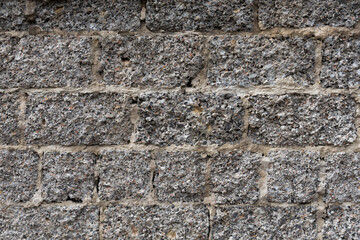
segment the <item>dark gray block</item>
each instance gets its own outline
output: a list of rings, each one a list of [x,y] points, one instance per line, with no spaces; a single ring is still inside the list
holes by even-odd
[[[19,115],[20,111],[20,97],[18,93],[0,93],[0,144],[4,144],[15,145],[19,144],[20,140]]]
[[[35,93],[28,96],[26,108],[26,123],[25,136],[27,144],[50,144],[73,145],[94,145],[117,144],[125,144],[129,142],[133,126],[131,122],[131,117],[130,110],[132,101],[129,96],[125,94],[105,93]]]
[[[210,185],[211,191],[215,198],[215,202],[218,204],[255,204],[259,198],[259,193],[258,182],[260,178],[259,173],[259,169],[261,162],[262,155],[257,153],[247,152],[229,152],[227,153],[220,153],[211,157],[211,162]]]
[[[104,210],[105,217],[103,223],[103,235],[104,239],[188,239],[199,239],[204,240],[208,238],[208,231],[209,225],[208,212],[207,208],[201,205],[189,206],[175,206],[171,205],[167,206],[133,206],[111,205]]]
[[[250,107],[249,128],[248,135],[252,138],[254,143],[279,146],[285,145],[290,146],[297,145],[301,146],[308,145],[312,146],[327,145],[343,146],[354,142],[357,136],[356,133],[355,118],[356,106],[354,98],[348,95],[320,95],[298,94],[287,94],[283,95],[257,95],[249,97]]]
[[[195,145],[200,145],[234,143],[240,141],[243,131],[243,119],[244,111],[241,99],[237,96],[232,94],[209,94],[193,93],[189,94],[173,93],[145,93],[140,95],[139,100],[139,112],[140,118],[138,126],[136,130],[136,142],[141,143],[161,145],[169,145],[173,144],[178,145],[186,144]]]
[[[38,167],[39,157],[36,153],[32,151],[18,150],[0,150],[0,203],[24,202],[28,201],[33,197],[37,190]]]
[[[137,37],[127,37],[105,38],[101,40],[100,73],[103,77],[102,83],[109,85],[119,85],[125,87],[153,88],[158,87],[184,87],[194,79],[203,68],[203,58],[202,54],[203,48],[203,38],[196,36],[141,36]]]
[[[29,25],[28,24],[25,17],[25,0],[0,0],[0,31],[10,31],[15,30],[22,31],[27,29]]]
[[[228,36],[223,37],[213,37],[210,41],[210,50],[209,69],[207,73],[208,80],[210,85],[225,87],[232,86],[236,86],[245,87],[261,85],[273,85],[277,81],[287,79],[303,86],[308,86],[315,83],[315,57],[316,41],[312,39],[307,39],[300,37],[288,38],[290,37],[277,37],[273,38],[256,36],[252,37]]]
[[[102,200],[111,200],[134,199],[143,199],[147,197],[150,189],[150,162],[151,160],[149,152],[129,151],[122,151],[119,150],[115,151],[102,151],[100,155],[99,184],[99,198]]]

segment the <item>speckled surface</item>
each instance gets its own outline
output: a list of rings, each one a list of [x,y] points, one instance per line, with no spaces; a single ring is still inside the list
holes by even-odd
[[[138,37],[127,37],[105,38],[100,41],[101,51],[99,72],[103,77],[102,83],[106,85],[117,85],[125,87],[152,88],[161,87],[184,87],[196,77],[203,67],[204,58],[202,52],[204,45],[204,38],[197,36],[140,36]]]
[[[20,141],[19,116],[20,104],[20,95],[15,92],[13,93],[0,93],[0,144],[18,145]]]
[[[315,57],[316,41],[312,39],[300,37],[276,37],[272,38],[259,36],[249,37],[229,36],[223,37],[215,37],[211,38],[210,43],[209,69],[207,73],[208,80],[210,85],[222,87],[236,86],[247,87],[261,85],[274,85],[278,81],[282,81],[286,80],[302,86],[309,86],[315,83]]]
[[[243,130],[243,119],[244,111],[240,97],[232,94],[205,94],[197,93],[191,94],[169,93],[146,93],[139,96],[139,114],[140,118],[136,132],[136,142],[141,143],[161,145],[169,145],[173,144],[178,145],[185,144],[198,145],[234,143],[240,140]]]
[[[326,175],[325,182],[325,191],[324,202],[360,202],[360,165],[359,167],[360,159],[360,153],[350,153],[338,152],[340,153],[327,154],[325,157],[326,167],[325,171]]]
[[[253,204],[257,202],[259,198],[259,191],[258,182],[260,178],[259,171],[262,155],[259,153],[235,151],[233,152],[219,153],[211,157],[210,184],[211,193],[215,196],[215,203],[220,204]]]
[[[154,180],[154,187],[156,196],[159,201],[172,202],[200,202],[204,199],[206,192],[205,183],[206,185],[206,174],[207,156],[202,156],[198,153],[176,152],[161,152],[154,155],[154,157],[156,166]]]
[[[24,12],[25,14],[25,0],[0,0],[0,30],[3,31],[20,30],[24,30],[28,28],[28,24],[25,17]]]
[[[99,210],[97,206],[88,206],[84,207],[78,206],[59,206],[55,207],[24,208],[18,207],[4,207],[0,208],[0,238],[4,240],[25,239],[33,240],[37,239],[41,240],[56,239],[99,239]]]
[[[196,239],[203,240],[208,239],[208,212],[207,208],[201,205],[189,206],[176,206],[172,205],[164,206],[132,206],[114,205],[114,204],[107,207],[104,212],[105,218],[103,224],[104,233],[103,234],[104,239],[144,239],[148,238],[153,239]]]
[[[329,37],[324,40],[323,47],[322,58],[321,83],[322,87],[329,88],[360,88],[360,40],[351,38],[339,37]]]
[[[317,190],[320,180],[320,153],[308,151],[303,152],[299,151],[271,151],[268,156],[269,166],[267,171],[268,175],[267,188],[267,199],[269,202],[288,203],[308,203],[317,200]]]
[[[105,93],[34,93],[29,96],[26,105],[26,121],[25,136],[27,144],[39,144],[86,145],[123,144],[129,142],[133,125],[130,119],[131,115],[130,110],[132,102],[129,96],[125,94]]]
[[[299,0],[259,0],[259,24],[261,29],[265,29],[277,27],[293,28],[314,27],[326,26],[337,27],[354,27],[359,20],[360,14],[360,4],[358,0],[349,0],[345,1],[337,0],[329,0],[325,1],[319,0],[309,0],[305,1]]]
[[[356,108],[354,98],[347,95],[320,95],[298,94],[287,94],[283,95],[256,95],[249,98],[250,107],[249,128],[248,134],[254,143],[278,146],[292,146],[296,145],[303,146],[333,145],[338,146],[347,145],[354,142],[356,138],[355,113]]]
[[[252,28],[252,0],[232,0],[234,1],[216,0],[211,1],[205,0],[171,0],[167,1],[155,0],[148,0],[146,6],[147,11],[146,22],[148,28],[153,31],[180,31],[184,30],[189,31],[193,30],[198,31],[221,30],[226,32],[235,31],[250,31]]]
[[[91,39],[84,37],[41,36],[28,36],[23,38],[7,37],[0,37],[0,88],[13,88],[17,87],[34,88],[59,87],[64,87],[69,86],[74,87],[87,86],[92,83],[91,70],[92,65],[91,58]]]
[[[109,151],[103,150],[100,155],[99,180],[99,198],[102,200],[107,200],[140,199],[144,199],[148,196],[150,189],[150,162],[151,160],[150,153],[146,151],[142,152],[138,151]]]
[[[16,150],[0,150],[0,203],[7,204],[23,202],[29,201],[33,197],[37,190],[38,167],[39,157],[34,151]]]

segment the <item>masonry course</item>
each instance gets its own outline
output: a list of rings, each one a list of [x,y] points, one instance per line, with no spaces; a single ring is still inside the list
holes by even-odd
[[[359,197],[359,103],[359,48],[360,6],[357,0],[301,1],[225,0],[171,0],[167,1],[151,0],[60,0],[0,0],[0,239],[202,239],[206,240],[225,239],[358,239]]]

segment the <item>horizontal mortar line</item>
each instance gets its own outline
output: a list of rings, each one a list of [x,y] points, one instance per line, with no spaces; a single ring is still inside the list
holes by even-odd
[[[295,86],[291,87],[265,86],[240,87],[236,86],[228,87],[215,87],[209,86],[205,87],[191,88],[178,87],[174,88],[129,88],[111,85],[109,86],[95,86],[76,88],[69,87],[47,88],[18,88],[0,89],[0,92],[7,93],[18,92],[22,92],[30,94],[35,93],[126,93],[132,95],[151,93],[184,93],[182,92],[191,93],[202,93],[206,94],[217,93],[232,93],[241,96],[254,95],[254,96],[262,94],[269,95],[278,95],[295,93],[302,94],[318,95],[341,94],[347,94],[360,95],[360,89],[342,89],[324,88],[313,86],[315,87],[299,87]]]
[[[100,151],[125,150],[152,151],[185,152],[189,152],[194,151],[202,153],[207,153],[211,154],[219,152],[236,151],[248,151],[266,154],[271,151],[315,151],[332,153],[339,152],[355,152],[360,151],[360,146],[357,141],[353,144],[346,146],[273,146],[257,144],[246,142],[237,144],[211,145],[201,145],[197,146],[191,145],[172,145],[166,146],[138,144],[133,143],[125,145],[73,145],[69,146],[63,145],[40,145],[36,144],[22,145],[0,145],[1,150],[11,149],[16,150],[32,150],[40,152],[56,151],[57,152],[90,152],[99,153]]]
[[[8,204],[4,203],[0,204],[0,208],[18,207],[29,208],[55,207],[60,206],[78,207],[95,206],[104,206],[106,207],[110,205],[138,206],[177,206],[181,207],[192,206],[211,206],[215,208],[221,208],[244,207],[279,207],[283,208],[292,207],[315,207],[319,206],[318,202],[316,201],[308,203],[280,203],[270,202],[250,204],[208,204],[201,202],[167,202],[139,200],[111,200],[109,201],[104,201],[84,203],[78,203],[70,201],[59,202],[49,203],[43,202],[37,205],[30,203],[32,202],[18,203],[10,203]],[[360,206],[360,202],[338,202],[334,203],[325,203],[322,205],[326,208],[332,206],[341,206],[345,207],[352,206]]]
[[[260,36],[294,36],[315,37],[322,38],[330,36],[343,36],[347,35],[356,37],[360,34],[360,30],[355,28],[335,27],[324,26],[322,27],[291,28],[275,28],[256,31],[248,31],[226,32],[220,30],[202,31],[151,31],[147,29],[141,29],[137,31],[108,31],[104,30],[100,31],[91,31],[81,30],[77,31],[53,29],[52,31],[40,31],[30,34],[30,31],[1,31],[0,35],[18,36],[20,37],[29,35],[40,36],[73,36],[96,37],[123,36],[169,36],[188,35],[211,36]]]

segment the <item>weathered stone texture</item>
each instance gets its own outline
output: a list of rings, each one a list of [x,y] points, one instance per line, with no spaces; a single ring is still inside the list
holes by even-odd
[[[41,36],[27,36],[22,38],[10,37],[5,37],[0,39],[0,88],[9,88],[18,87],[33,88],[56,87],[64,87],[68,86],[75,87],[85,86],[91,84],[92,79],[91,74],[91,40],[87,38],[83,37]]]
[[[324,87],[339,88],[360,88],[360,39],[345,38],[339,37],[329,37],[324,40],[322,55],[321,85]]]
[[[325,157],[326,165],[325,193],[324,200],[327,202],[360,202],[360,153],[349,153],[340,152],[340,153],[329,154]]]
[[[249,98],[250,107],[249,128],[248,135],[252,138],[254,143],[272,145],[298,145],[302,146],[307,145],[313,146],[322,145],[333,145],[338,146],[347,145],[355,141],[357,136],[356,133],[355,119],[356,105],[354,99],[347,95],[320,95],[298,94],[287,94],[283,95],[256,95]]]
[[[307,39],[300,37],[289,38],[287,37],[277,37],[273,38],[258,36],[251,37],[229,36],[224,37],[213,37],[210,41],[210,50],[209,69],[207,73],[209,84],[217,86],[237,86],[246,87],[260,85],[274,85],[276,81],[285,79],[293,81],[300,85],[306,86],[314,84],[315,80],[315,57],[316,41],[312,39]]]
[[[43,240],[54,239],[99,239],[99,212],[98,207],[94,206],[80,207],[82,206],[60,206],[56,207],[50,207],[28,208],[14,207],[0,208],[0,239],[4,240],[25,239]]]
[[[140,0],[95,0],[55,1],[49,1],[37,0],[36,18],[35,19],[36,25],[47,31],[56,28],[64,30],[73,31],[85,30],[88,31],[98,31],[102,30],[113,31],[134,31],[140,28],[140,19],[141,5]]]
[[[195,36],[141,36],[137,37],[127,37],[105,38],[101,40],[101,51],[99,72],[103,77],[103,83],[109,85],[118,85],[126,87],[138,87],[142,88],[161,87],[180,87],[185,86],[195,78],[201,70],[203,66],[203,58],[202,54],[203,46],[203,38]]]
[[[360,239],[360,221],[359,223],[360,215],[360,206],[341,206],[331,205],[327,210],[324,224],[323,233],[323,240],[354,239]]]
[[[1,105],[0,112],[0,144],[8,144],[17,145],[20,140],[19,117],[20,108],[19,110],[20,101],[20,97],[18,93],[0,93],[0,107]]]
[[[28,24],[25,18],[25,0],[0,0],[0,30],[3,31],[22,30],[26,30],[28,26]]]
[[[178,152],[160,152],[155,155],[156,165],[154,181],[154,187],[157,199],[161,201],[176,202],[180,201],[189,202],[200,202],[204,199],[206,191],[205,181],[207,158],[198,153]]]
[[[42,170],[43,168],[42,191],[42,196],[46,202],[60,202],[69,200],[78,202],[90,201],[95,187],[95,168],[96,156],[91,153],[81,153],[83,152],[71,153],[47,152],[44,155]]]
[[[147,197],[150,189],[150,152],[128,151],[119,151],[102,151],[100,159],[99,180],[99,198],[102,200],[111,200],[134,199],[143,199]]]
[[[169,145],[173,144],[178,145],[186,144],[195,145],[234,143],[240,140],[243,132],[243,119],[244,111],[240,97],[232,94],[210,94],[192,93],[188,94],[176,93],[145,93],[140,95],[139,100],[139,114],[140,118],[136,133],[136,142],[141,143],[163,145]]]
[[[231,152],[227,153],[219,153],[211,157],[210,187],[211,191],[215,198],[215,202],[218,204],[254,204],[259,198],[259,194],[258,181],[260,177],[258,172],[261,162],[262,155],[258,153],[246,152]]]
[[[129,96],[125,94],[105,93],[35,93],[28,96],[26,108],[26,123],[25,136],[27,144],[50,144],[73,145],[84,145],[124,144],[129,142],[133,125],[131,122],[131,100]]]
[[[25,202],[30,200],[34,195],[37,189],[36,188],[38,173],[38,165],[39,157],[36,153],[32,151],[18,150],[0,150],[0,203]]]
[[[103,222],[103,239],[109,240],[110,239],[196,239],[203,240],[208,239],[208,225],[209,221],[208,216],[208,211],[206,207],[200,205],[190,206],[175,206],[171,205],[167,206],[133,206],[111,205],[104,210],[105,218]]]
[[[316,199],[317,188],[319,183],[320,165],[320,153],[307,151],[306,152],[294,151],[273,151],[269,153],[269,166],[267,171],[268,173],[267,181],[268,193],[267,198],[269,202],[292,203],[307,203]]]
[[[212,239],[216,240],[229,239],[257,239],[261,240],[268,239],[287,239],[310,240],[315,240],[317,235],[316,226],[316,208],[310,207],[243,207],[230,207],[226,208],[217,208],[215,211],[212,230]]]
[[[235,0],[231,1],[219,0],[210,1],[202,0],[172,0],[168,1],[154,0],[147,0],[147,11],[146,22],[149,29],[153,31],[158,31],[162,30],[167,31],[189,31],[193,30],[198,31],[222,30],[227,32],[234,31],[250,31],[252,28],[252,0]]]
[[[349,0],[345,1],[339,0],[329,0],[325,1],[319,0],[296,1],[284,0],[259,0],[259,24],[261,29],[265,29],[277,27],[295,28],[327,26],[336,27],[354,27],[358,21],[360,16],[360,2],[357,0]]]

